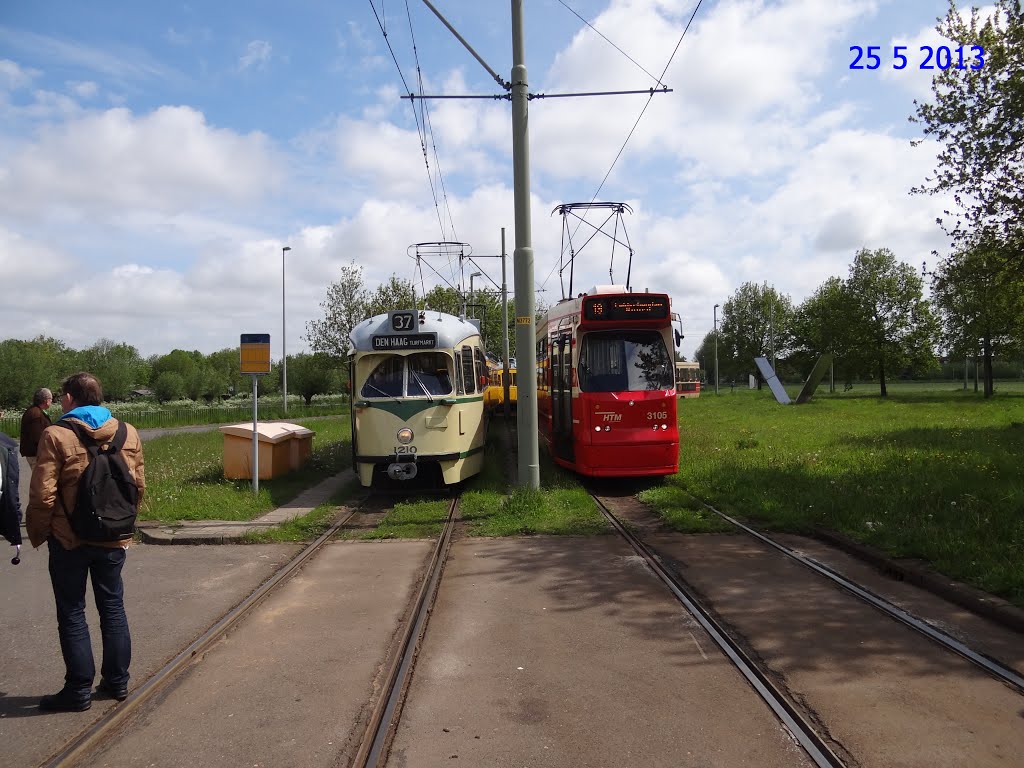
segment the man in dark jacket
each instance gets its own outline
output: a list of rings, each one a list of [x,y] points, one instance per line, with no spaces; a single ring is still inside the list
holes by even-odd
[[[25,457],[30,466],[34,469],[38,444],[44,430],[51,425],[51,421],[46,411],[51,406],[53,398],[50,390],[46,388],[40,388],[34,393],[32,405],[25,412],[22,417],[20,435],[20,454]]]
[[[20,467],[16,442],[5,434],[0,433],[0,535],[16,547],[16,559],[20,554],[20,546],[22,542],[21,529],[22,513],[19,494]]]

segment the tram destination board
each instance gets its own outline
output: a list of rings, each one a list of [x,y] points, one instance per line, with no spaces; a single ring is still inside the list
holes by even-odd
[[[371,338],[373,350],[435,349],[437,345],[437,338],[436,333],[417,333],[413,334],[397,334],[375,335]]]
[[[666,295],[645,295],[589,297],[583,301],[583,320],[588,321],[662,320],[669,318],[669,301]]]

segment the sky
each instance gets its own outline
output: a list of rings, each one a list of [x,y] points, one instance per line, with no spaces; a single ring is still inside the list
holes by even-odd
[[[287,354],[308,351],[307,322],[321,318],[328,288],[354,260],[370,290],[393,274],[429,288],[444,283],[500,285],[501,229],[505,228],[510,290],[515,246],[511,104],[494,98],[405,100],[403,94],[495,96],[505,91],[420,0],[312,0],[158,4],[119,0],[11,0],[0,5],[0,338],[54,337],[79,350],[105,339],[132,344],[144,356],[237,347],[242,333],[270,333],[273,358],[281,357],[283,322]],[[697,0],[523,0],[523,35],[530,93],[549,96],[529,101],[530,216],[537,301],[552,305],[568,290],[568,269],[559,277],[564,225],[554,207],[567,202],[624,202],[631,208],[621,222],[634,256],[598,237],[582,249],[588,227],[575,229],[573,295],[599,284],[630,282],[634,290],[666,291],[682,321],[688,359],[713,327],[714,312],[745,282],[767,283],[798,305],[830,276],[845,277],[858,249],[886,247],[917,270],[949,245],[934,220],[952,203],[940,196],[908,194],[934,172],[937,149],[908,118],[932,90],[920,47],[943,43],[934,28],[947,0],[703,0],[684,36]],[[433,4],[498,76],[508,81],[512,66],[511,1],[433,0]],[[410,245],[441,240],[467,243],[477,265],[429,259],[418,273]],[[880,67],[853,71],[851,46],[879,46]],[[553,98],[557,94],[651,89],[660,79],[670,93]],[[893,46],[907,45],[908,67],[894,69]]]

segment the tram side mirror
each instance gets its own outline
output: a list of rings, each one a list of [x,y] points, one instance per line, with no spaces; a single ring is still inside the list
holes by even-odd
[[[674,329],[675,346],[680,346],[682,341],[684,337],[679,331]]]

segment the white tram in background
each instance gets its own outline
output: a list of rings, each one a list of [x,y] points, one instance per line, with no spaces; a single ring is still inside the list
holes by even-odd
[[[352,384],[352,427],[353,465],[363,486],[380,485],[395,487],[416,478],[414,485],[453,485],[478,473],[483,465],[486,422],[483,393],[488,383],[485,350],[478,328],[464,319],[432,310],[396,310],[364,320],[352,330],[349,373]]]

